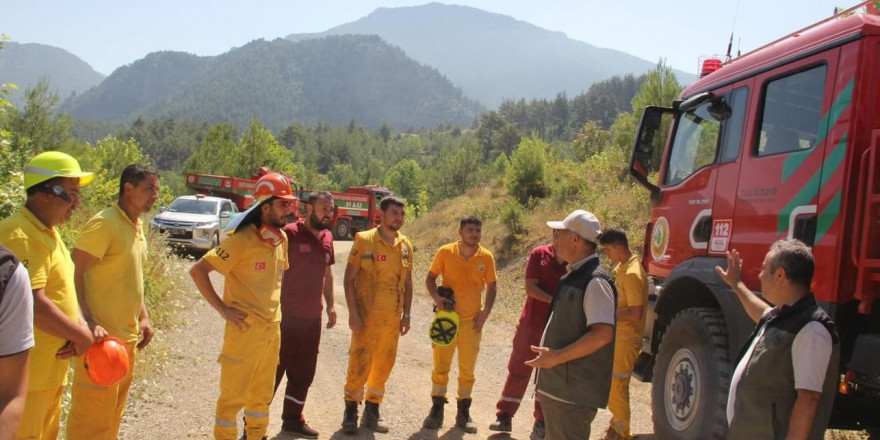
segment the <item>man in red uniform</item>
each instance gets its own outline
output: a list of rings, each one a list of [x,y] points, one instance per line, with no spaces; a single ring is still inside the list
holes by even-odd
[[[527,297],[513,339],[513,346],[508,365],[509,373],[500,398],[497,403],[496,421],[488,426],[491,431],[511,432],[512,426],[512,419],[519,407],[532,373],[532,368],[524,364],[535,356],[530,347],[540,345],[541,337],[549,312],[550,304],[560,279],[566,273],[565,262],[558,257],[552,244],[535,247],[530,253],[525,272],[525,286]],[[533,434],[543,439],[544,429],[544,422],[539,401],[535,399]]]
[[[282,433],[301,438],[318,438],[318,432],[308,425],[303,415],[303,410],[310,385],[314,378],[321,334],[322,295],[326,304],[327,328],[333,328],[336,323],[333,292],[333,279],[330,266],[335,263],[332,233],[328,230],[332,223],[334,201],[330,192],[323,191],[310,194],[306,206],[306,217],[288,225],[283,229],[289,240],[288,251],[289,268],[284,275],[281,292],[281,307],[282,311],[280,356],[275,381],[276,392],[282,378],[286,372],[287,377],[282,418]]]

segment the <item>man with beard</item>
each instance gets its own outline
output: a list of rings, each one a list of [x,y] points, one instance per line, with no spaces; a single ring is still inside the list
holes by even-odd
[[[282,312],[280,357],[275,379],[275,392],[286,372],[287,379],[282,416],[282,433],[301,438],[317,438],[319,433],[308,425],[303,415],[303,410],[310,385],[314,378],[321,334],[322,293],[327,310],[327,329],[333,328],[336,323],[331,266],[335,261],[332,235],[328,228],[332,225],[334,202],[330,192],[322,191],[310,194],[306,204],[306,217],[282,228],[288,239],[288,254],[289,268],[285,274],[281,290],[281,308]]]
[[[406,334],[410,328],[410,313],[412,298],[412,271],[413,256],[411,243],[399,230],[404,223],[405,207],[403,200],[395,196],[387,196],[380,201],[381,223],[376,228],[356,234],[349,257],[344,277],[346,301],[349,311],[349,325],[352,331],[347,379],[344,390],[345,409],[342,430],[347,433],[355,433],[357,429],[358,409],[359,402],[366,401],[361,425],[378,432],[387,432],[389,427],[379,414],[379,405],[384,398],[385,385],[395,362],[399,336]]]
[[[69,440],[82,439],[116,439],[133,374],[135,350],[146,348],[152,338],[153,332],[143,296],[144,290],[143,268],[147,257],[147,245],[140,216],[150,211],[158,198],[159,174],[154,168],[138,164],[126,166],[121,175],[118,202],[98,213],[85,225],[74,246],[73,259],[75,265],[74,280],[81,311],[95,341],[99,342],[108,336],[117,338],[127,344],[131,367],[125,378],[112,386],[102,386],[91,381],[82,359],[74,361],[74,381],[70,411],[67,424],[67,436]]]
[[[221,244],[210,251],[191,268],[190,273],[199,291],[226,321],[223,348],[218,360],[221,365],[220,394],[217,402],[214,435],[217,440],[235,440],[237,436],[236,416],[244,407],[247,440],[259,440],[264,438],[269,424],[269,405],[273,396],[275,375],[279,360],[281,310],[279,302],[283,273],[288,268],[287,253],[287,238],[282,229],[297,199],[293,194],[288,179],[277,173],[269,173],[258,179],[254,193],[255,201],[249,209],[234,218],[224,230],[229,235]],[[212,285],[209,276],[214,269],[225,277],[223,299],[219,297]]]
[[[92,335],[80,318],[74,283],[74,265],[57,227],[67,223],[80,203],[80,187],[88,184],[95,178],[92,172],[82,172],[77,161],[65,153],[50,151],[39,154],[29,161],[24,171],[24,181],[27,197],[24,206],[16,213],[0,222],[0,243],[12,251],[28,270],[33,296],[35,346],[30,355],[28,373],[28,387],[24,411],[16,438],[35,439],[56,439],[59,433],[63,389],[66,385],[70,357],[82,355],[92,344]]]

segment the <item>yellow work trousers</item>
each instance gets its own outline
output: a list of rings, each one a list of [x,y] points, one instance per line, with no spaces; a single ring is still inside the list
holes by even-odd
[[[615,345],[612,378],[608,404],[608,409],[612,415],[610,423],[612,429],[625,438],[632,438],[630,419],[631,415],[629,397],[629,386],[633,368],[641,347],[641,341],[631,337],[630,338],[618,336]]]
[[[67,420],[67,440],[111,440],[116,439],[131,383],[133,378],[136,344],[128,343],[130,372],[119,382],[111,386],[101,386],[94,383],[89,377],[84,365],[83,357],[76,358],[74,362],[74,377],[70,410]]]
[[[239,411],[244,407],[247,440],[258,440],[265,436],[269,425],[269,405],[273,398],[275,376],[279,358],[280,338],[280,330],[279,323],[267,323],[249,316],[245,322],[251,326],[247,330],[242,330],[230,324],[226,324],[223,348],[218,360],[221,365],[220,392],[216,407],[214,437],[219,440],[238,440],[236,420]]]
[[[58,437],[61,413],[61,402],[63,387],[59,387],[41,390],[29,391],[26,396],[25,407],[19,428],[15,440],[54,440]]]
[[[396,312],[369,312],[364,321],[364,329],[360,332],[352,332],[351,342],[349,352],[349,362],[347,378],[344,390],[344,400],[349,401],[361,402],[365,399],[370,402],[380,404],[384,398],[385,386],[395,363],[400,331],[400,315]],[[364,388],[366,384],[366,398]]]
[[[454,353],[458,350],[458,400],[470,399],[475,379],[475,367],[477,360],[481,338],[481,332],[474,331],[474,320],[460,321],[457,338],[450,345],[444,346],[433,344],[432,397],[446,397],[448,380]]]

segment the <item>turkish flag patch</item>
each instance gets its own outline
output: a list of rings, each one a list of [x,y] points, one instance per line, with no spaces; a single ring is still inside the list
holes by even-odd
[[[385,255],[377,255],[376,259],[378,260],[376,261],[383,261],[381,262],[387,261],[387,256]]]
[[[266,262],[262,261],[258,262],[256,262],[254,268],[255,271],[262,271],[266,270],[267,264]]]

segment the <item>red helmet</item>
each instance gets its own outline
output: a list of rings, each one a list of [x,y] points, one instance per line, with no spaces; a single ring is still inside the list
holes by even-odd
[[[287,178],[279,173],[271,172],[258,179],[254,192],[254,199],[259,200],[265,197],[273,196],[284,199],[291,200],[297,200],[291,188],[291,184]]]
[[[130,359],[128,349],[125,343],[118,339],[111,337],[107,337],[100,342],[94,343],[84,354],[84,365],[91,380],[96,384],[102,386],[110,386],[115,384],[125,378],[129,371],[130,367]]]

